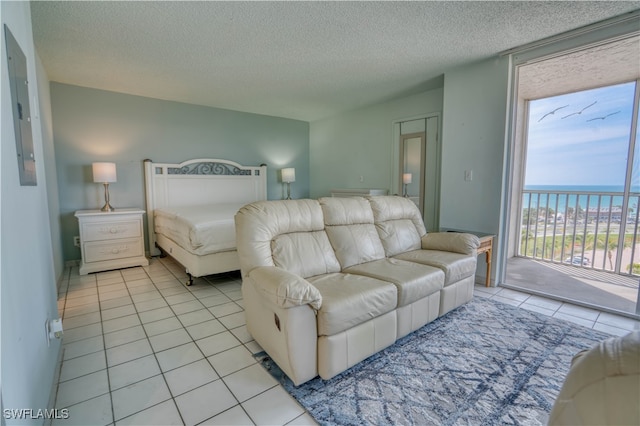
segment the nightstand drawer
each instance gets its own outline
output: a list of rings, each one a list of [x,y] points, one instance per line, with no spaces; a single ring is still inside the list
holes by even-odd
[[[141,236],[141,222],[138,218],[133,220],[105,222],[87,222],[82,224],[82,229],[81,233],[83,238],[83,242],[108,240],[126,238],[135,238]]]
[[[93,242],[85,243],[83,247],[84,256],[83,261],[87,263],[132,257],[144,255],[143,246],[143,240],[140,238],[136,238],[107,242]]]

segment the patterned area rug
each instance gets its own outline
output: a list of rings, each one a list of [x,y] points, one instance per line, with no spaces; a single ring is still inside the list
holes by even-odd
[[[550,410],[575,353],[611,336],[567,322],[486,299],[476,297],[473,301],[453,311],[400,340],[390,347],[376,354],[328,381],[317,378],[296,387],[264,352],[256,355],[263,365],[311,414],[321,425],[456,425],[460,424],[485,425],[500,424],[533,425],[546,424]]]

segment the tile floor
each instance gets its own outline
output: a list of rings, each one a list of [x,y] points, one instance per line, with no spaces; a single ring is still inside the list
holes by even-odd
[[[79,276],[77,267],[67,268],[65,281],[60,288],[58,305],[64,328],[64,352],[57,394],[56,408],[69,408],[70,418],[59,423],[86,425],[219,425],[246,424],[293,425],[316,424],[313,419],[251,356],[261,349],[246,331],[239,274],[228,274],[197,279],[190,288],[181,284],[187,279],[184,270],[170,259],[152,259],[150,266]],[[640,328],[640,322],[507,289],[476,286],[476,296],[490,298],[617,335]]]

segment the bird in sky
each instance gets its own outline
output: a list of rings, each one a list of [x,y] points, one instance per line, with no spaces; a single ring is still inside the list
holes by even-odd
[[[606,116],[591,118],[593,119],[586,120],[587,122],[592,121],[599,120],[603,120],[612,115],[614,115],[621,112],[622,111],[616,111],[616,112],[605,115]]]
[[[543,119],[549,115],[551,115],[555,114],[555,112],[561,109],[568,107],[570,105],[566,105],[555,109],[554,110],[549,112],[545,114],[540,118],[538,122],[542,121]]]
[[[598,101],[594,101],[593,103],[585,107],[581,110],[570,114],[566,116],[562,117],[562,119],[564,119],[571,116],[575,115],[579,115],[587,109],[596,104],[597,102]]]

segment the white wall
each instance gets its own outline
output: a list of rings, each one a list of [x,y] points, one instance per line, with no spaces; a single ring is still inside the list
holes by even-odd
[[[443,112],[443,125],[440,227],[463,229],[497,234],[499,229],[505,141],[505,128],[508,100],[508,90],[509,60],[505,57],[492,59],[458,68],[445,73]],[[471,181],[464,181],[465,170],[473,171]],[[478,274],[483,274],[484,262],[478,261]],[[497,257],[497,250],[494,249],[494,261]]]
[[[393,121],[442,111],[442,89],[435,89],[408,97],[383,103],[349,112],[333,117],[310,123],[310,193],[312,198],[328,196],[333,188],[385,188],[393,192],[397,189],[392,188],[393,176]]]
[[[56,278],[49,220],[48,188],[42,130],[51,126],[46,115],[40,112],[36,58],[32,35],[29,2],[4,2],[0,3],[2,24],[7,24],[27,58],[32,118],[32,126],[38,186],[20,186],[17,161],[5,46],[4,27],[0,42],[3,46],[1,62],[1,128],[2,136],[0,182],[1,197],[0,210],[0,228],[1,232],[0,253],[1,366],[2,404],[4,409],[34,409],[47,408],[54,378],[54,372],[61,348],[60,341],[53,341],[50,347],[46,344],[44,324],[46,320],[57,317],[57,301]],[[31,425],[34,421],[19,422],[9,419],[6,424],[22,423]]]

